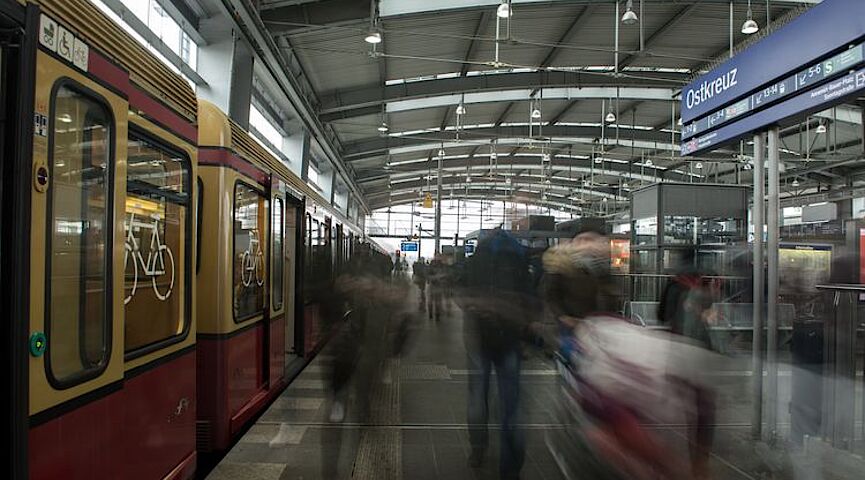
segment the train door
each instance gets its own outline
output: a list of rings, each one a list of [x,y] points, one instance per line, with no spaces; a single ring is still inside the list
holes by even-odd
[[[120,388],[124,370],[123,317],[123,297],[124,207],[126,167],[128,102],[114,90],[105,87],[88,74],[87,45],[42,13],[37,33],[40,47],[36,54],[35,101],[30,208],[31,212],[29,272],[31,357],[29,362],[30,464],[32,478],[84,478],[92,465],[105,465],[104,478],[120,477],[122,453],[116,439],[124,438],[123,408],[113,404],[120,396],[110,394]],[[105,462],[104,457],[119,460]]]
[[[284,363],[286,367],[295,359],[300,352],[297,344],[298,336],[296,330],[300,317],[297,312],[297,295],[299,274],[297,269],[300,264],[300,259],[298,247],[298,240],[301,229],[297,220],[302,217],[300,211],[301,203],[290,197],[286,197],[285,218],[285,303],[286,320],[284,344]]]
[[[284,380],[285,363],[284,359],[285,343],[288,320],[286,296],[288,285],[286,274],[288,259],[286,244],[286,201],[282,182],[276,179],[271,199],[271,218],[270,235],[271,243],[270,256],[271,260],[270,271],[270,309],[268,335],[269,384],[271,389],[277,388]]]

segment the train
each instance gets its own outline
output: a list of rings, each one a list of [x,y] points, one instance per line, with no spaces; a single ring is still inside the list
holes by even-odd
[[[335,279],[355,255],[387,255],[362,230],[214,105],[197,97],[190,85],[86,0],[23,0],[0,3],[0,21],[3,25],[2,80],[4,118],[19,119],[3,132],[3,281],[17,286],[3,293],[10,325],[9,355],[20,369],[12,388],[14,424],[11,455],[33,480],[64,478],[184,479],[194,477],[199,457],[226,451],[256,416],[287,386],[292,358],[310,359],[334,330],[323,317],[322,306]]]

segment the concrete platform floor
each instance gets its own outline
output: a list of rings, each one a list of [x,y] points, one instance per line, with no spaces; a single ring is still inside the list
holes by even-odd
[[[437,322],[420,315],[414,321],[409,344],[400,359],[392,361],[390,375],[379,372],[367,380],[370,409],[362,415],[359,398],[352,394],[343,423],[329,422],[330,407],[327,376],[334,359],[332,348],[326,348],[300,374],[208,476],[207,480],[272,480],[342,478],[371,479],[497,479],[498,452],[496,399],[491,399],[491,446],[482,468],[468,467],[469,446],[466,420],[468,375],[461,314],[455,307],[451,314]],[[749,359],[744,357],[732,360],[732,369],[717,374],[719,408],[711,462],[712,479],[725,480],[774,478],[846,480],[864,478],[861,459],[829,449],[810,449],[809,453],[790,454],[750,441]],[[521,426],[526,434],[526,459],[521,478],[550,480],[565,478],[550,451],[546,439],[563,430],[555,412],[559,391],[553,363],[542,355],[528,351],[522,369]],[[684,431],[679,426],[657,426],[653,430],[679,449],[687,448]],[[789,398],[789,368],[779,378],[781,396]],[[782,426],[790,420],[782,414]]]

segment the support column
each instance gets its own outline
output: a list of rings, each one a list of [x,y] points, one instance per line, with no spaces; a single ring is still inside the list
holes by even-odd
[[[438,254],[440,250],[441,224],[441,219],[442,213],[441,209],[442,193],[442,165],[443,159],[441,155],[438,156],[437,175],[437,188],[436,193],[435,216],[435,225],[434,229],[435,239],[434,244],[435,248],[433,257]]]
[[[310,158],[311,152],[309,136],[305,131],[303,135],[300,139],[300,170],[299,175],[304,182],[308,181],[308,173],[310,162]]]
[[[249,113],[252,89],[254,55],[248,45],[232,28],[230,20],[221,16],[216,16],[201,20],[200,29],[201,35],[208,43],[200,48],[198,55],[198,72],[207,83],[199,88],[197,94],[201,97],[211,102],[228,114],[230,118],[247,130],[249,126]]]
[[[764,166],[765,144],[764,134],[754,135],[754,164],[752,222],[754,226],[753,258],[753,296],[752,381],[752,435],[754,439],[760,439],[762,435],[763,379],[763,330],[764,326],[763,317],[764,291],[764,250],[763,233],[765,202],[765,173]]]
[[[778,127],[773,127],[768,133],[768,197],[767,220],[767,256],[768,262],[767,275],[768,285],[767,308],[767,387],[766,391],[767,413],[766,418],[768,439],[773,442],[777,437],[778,401],[778,366],[777,362],[778,334],[779,249],[780,226],[779,221],[779,189],[780,185],[779,168],[780,161],[779,154],[779,148],[780,132]]]
[[[288,166],[294,173],[300,177],[303,169],[305,167],[304,160],[309,153],[310,145],[310,135],[304,128],[286,128],[287,136],[283,136],[282,145],[278,146],[289,160]]]

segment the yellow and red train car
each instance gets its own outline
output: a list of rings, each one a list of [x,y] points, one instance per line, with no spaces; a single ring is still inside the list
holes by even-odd
[[[192,282],[194,241],[193,228],[198,135],[196,98],[190,86],[112,24],[88,1],[44,0],[28,4],[29,34],[35,36],[33,99],[29,251],[29,326],[31,345],[29,364],[29,465],[31,478],[188,478],[195,466],[195,296]]]
[[[287,383],[287,360],[308,357],[325,340],[318,304],[364,234],[213,105],[197,99],[193,89],[87,0],[22,0],[0,6],[1,35],[0,73],[4,130],[0,147],[4,150],[2,204],[2,293],[10,318],[7,356],[11,360],[13,469],[35,479],[180,479],[193,477],[199,453],[226,450],[245,427]]]

